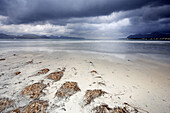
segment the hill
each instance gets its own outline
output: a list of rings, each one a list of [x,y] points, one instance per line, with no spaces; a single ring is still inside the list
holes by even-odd
[[[170,40],[170,33],[165,33],[157,32],[153,32],[155,33],[143,34],[137,34],[128,36],[127,39],[141,40]]]
[[[50,35],[52,36],[40,35],[31,34],[19,35],[9,35],[1,33],[0,34],[0,39],[70,39],[75,40],[73,39],[83,40],[84,38],[79,37],[75,37],[61,36],[56,36]]]

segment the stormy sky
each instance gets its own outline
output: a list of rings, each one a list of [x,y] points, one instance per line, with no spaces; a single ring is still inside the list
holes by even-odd
[[[113,38],[122,38],[127,36],[131,34],[141,33],[160,32],[170,32],[170,0],[0,0],[0,33],[12,34],[16,35],[27,34],[50,35],[59,35],[80,37],[89,38],[98,38],[102,39]]]

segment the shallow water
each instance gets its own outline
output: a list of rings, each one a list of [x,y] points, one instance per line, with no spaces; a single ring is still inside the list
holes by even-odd
[[[8,51],[47,51],[51,52],[58,51],[74,51],[89,52],[93,52],[109,54],[142,54],[161,59],[166,59],[166,60],[170,59],[170,41],[138,41],[118,40],[53,40],[49,39],[45,40],[40,39],[32,40],[34,39],[24,40],[20,39],[12,40],[6,40],[2,39],[4,40],[0,40],[0,54],[1,54]]]

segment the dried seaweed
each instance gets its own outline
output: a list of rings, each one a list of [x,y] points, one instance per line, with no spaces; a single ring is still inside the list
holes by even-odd
[[[18,75],[22,72],[16,72],[13,74]]]
[[[102,89],[95,89],[93,90],[87,90],[84,97],[86,98],[84,100],[85,104],[85,105],[90,104],[92,100],[94,100],[96,98],[101,96],[107,92],[100,90]]]
[[[140,108],[135,107],[127,103],[124,103],[125,106],[123,107],[117,107],[111,108],[106,104],[101,105],[96,107],[92,109],[93,112],[98,113],[149,113],[149,112]]]
[[[3,58],[1,59],[0,60],[1,61],[3,61],[7,59]]]
[[[0,98],[0,112],[1,112],[12,105],[13,103],[13,101],[7,98]]]
[[[59,89],[56,94],[57,97],[62,98],[66,98],[71,96],[77,92],[81,90],[80,89],[77,84],[76,82],[67,82],[63,84]]]
[[[45,69],[41,69],[37,74],[45,74],[50,71],[49,70],[48,68],[47,68],[43,68]]]
[[[47,74],[47,78],[55,81],[58,81],[62,78],[63,74],[64,76],[63,71],[57,71],[59,72],[54,72],[49,74],[48,76]]]
[[[39,96],[42,92],[42,90],[47,86],[45,84],[39,83],[35,83],[33,84],[28,86],[24,88],[23,92],[22,90],[22,95],[29,95],[31,99],[32,98],[35,99],[39,97]]]
[[[138,107],[133,106],[125,102],[124,104],[127,106],[131,107],[132,108],[136,111],[138,111],[136,112],[140,111],[144,112],[149,113],[149,112],[145,110]]]
[[[26,62],[28,64],[32,64],[33,62],[33,60]]]
[[[94,70],[93,69],[90,73],[98,74],[98,72]]]
[[[48,101],[39,100],[35,100],[35,101],[29,103],[29,105],[22,107],[18,108],[8,112],[9,113],[46,113],[46,108],[47,108],[49,104],[48,105]]]

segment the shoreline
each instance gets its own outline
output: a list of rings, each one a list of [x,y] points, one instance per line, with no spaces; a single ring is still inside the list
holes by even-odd
[[[0,75],[1,73],[0,80],[1,81],[0,88],[0,92],[1,98],[5,97],[16,101],[15,102],[16,106],[6,110],[11,110],[28,104],[32,99],[27,99],[21,95],[21,91],[27,86],[44,80],[45,84],[49,83],[51,87],[48,87],[43,90],[46,95],[39,98],[49,102],[49,106],[46,111],[53,112],[90,112],[94,107],[103,103],[109,105],[109,107],[122,106],[125,102],[136,107],[138,107],[152,113],[157,112],[168,112],[170,109],[170,99],[169,95],[170,93],[169,89],[170,87],[169,80],[170,82],[169,70],[170,66],[168,62],[166,63],[160,62],[156,62],[156,60],[146,59],[142,57],[127,55],[121,56],[112,56],[104,54],[85,53],[71,52],[44,52],[40,51],[28,52],[18,52],[14,51],[12,52],[8,52],[0,56],[1,57],[7,59],[4,61],[0,61]],[[67,101],[63,100],[59,102],[55,102],[58,100],[54,96],[56,92],[60,87],[64,83],[68,81],[72,81],[77,82],[79,87],[80,87],[81,91],[71,96]],[[109,94],[107,94],[102,96],[95,99],[89,105],[82,108],[83,101],[83,97],[87,89],[101,89]],[[50,73],[55,71],[59,68],[67,68],[63,76],[60,81],[55,82],[48,79],[45,77]],[[43,68],[48,68],[50,71],[46,74],[28,78],[33,75]],[[33,64],[24,64],[27,62],[33,60]],[[12,75],[18,71],[22,73],[18,75]],[[97,73],[90,73],[94,70]],[[54,108],[52,106],[60,106]],[[99,76],[102,78],[95,78]],[[64,108],[65,110],[61,109]]]

